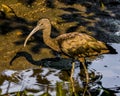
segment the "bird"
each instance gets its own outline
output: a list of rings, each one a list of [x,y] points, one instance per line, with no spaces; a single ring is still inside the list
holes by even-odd
[[[71,58],[76,59],[80,61],[84,69],[85,74],[86,78],[86,83],[89,83],[89,76],[87,68],[85,64],[86,57],[97,56],[102,54],[109,53],[110,51],[106,44],[106,43],[103,42],[98,40],[91,36],[84,33],[77,32],[65,33],[58,36],[54,38],[50,37],[51,33],[52,24],[51,24],[50,20],[46,18],[43,18],[39,20],[35,28],[31,31],[27,37],[24,42],[24,47],[26,46],[28,39],[35,33],[39,31],[37,30],[41,30],[43,33],[43,39],[44,43],[48,46],[53,50],[59,52],[60,52],[65,55]],[[73,68],[72,66],[72,71],[74,71],[74,66],[75,62],[73,62],[72,64]],[[72,75],[73,77],[73,74]]]

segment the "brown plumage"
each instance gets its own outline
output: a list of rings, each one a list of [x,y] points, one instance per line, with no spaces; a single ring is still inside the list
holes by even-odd
[[[43,39],[46,45],[47,45],[52,49],[58,52],[61,52],[70,57],[79,59],[82,63],[83,66],[85,70],[86,78],[87,79],[86,81],[88,84],[89,76],[88,78],[88,73],[86,67],[84,63],[85,63],[84,59],[86,58],[84,57],[87,57],[99,55],[104,53],[108,53],[109,51],[107,47],[103,42],[99,41],[92,37],[86,34],[77,32],[63,34],[55,38],[51,38],[50,36],[51,32],[51,24],[49,20],[47,19],[41,19],[38,23],[37,25],[28,36],[25,41],[24,44],[25,47],[28,40],[33,34],[39,30],[42,30],[43,32]]]

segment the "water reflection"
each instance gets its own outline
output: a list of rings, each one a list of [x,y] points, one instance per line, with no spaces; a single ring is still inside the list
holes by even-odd
[[[1,95],[2,94],[6,94],[9,93],[13,94],[11,96],[14,94],[17,94],[14,92],[24,92],[25,90],[27,91],[27,95],[31,95],[30,94],[37,96],[40,96],[44,94],[48,94],[52,96],[60,96],[58,95],[56,94],[62,94],[61,96],[70,96],[72,94],[71,87],[72,87],[69,79],[69,75],[67,71],[63,71],[55,69],[44,68],[40,69],[30,69],[19,71],[5,70],[7,71],[2,72],[1,77],[5,79],[0,83],[0,88],[2,91]],[[91,75],[93,76],[92,83],[90,83],[89,88],[89,92],[93,94],[100,94],[100,89],[103,90],[103,88],[100,84],[102,83],[99,83],[102,78],[101,79],[102,75],[100,73],[95,71],[96,70],[91,70]],[[78,75],[79,73],[79,68],[76,68],[74,76],[75,84],[75,88],[76,94],[82,95],[83,89],[83,87],[81,85],[80,76]]]
[[[70,79],[70,72],[71,64],[72,60],[70,59],[43,59],[41,63],[41,61],[37,61],[33,63],[35,64],[39,64],[37,63],[44,65],[47,63],[47,66],[42,67],[44,68],[28,69],[19,71],[7,70],[3,71],[0,75],[0,87],[1,93],[2,95],[7,94],[11,95],[12,96],[18,94],[21,96],[24,94],[38,96],[46,95],[49,96],[69,96],[73,95],[73,94],[77,96],[81,96],[83,95],[84,87],[84,75],[81,73],[79,73],[83,71],[79,67],[79,62],[76,62],[76,65],[73,79],[74,83],[74,86],[72,86]],[[120,89],[120,70],[119,72],[120,68],[119,66],[120,62],[119,56],[120,58],[120,44],[112,44],[113,47],[117,50],[118,54],[107,55],[103,55],[99,57],[88,65],[89,72],[90,78],[90,83],[86,92],[87,96],[90,94],[93,96],[113,96],[120,95],[119,93]],[[75,87],[75,92],[72,91],[73,87]],[[56,65],[60,66],[56,68]],[[19,53],[19,56],[15,56],[18,57],[21,55]],[[68,66],[69,66],[67,69],[65,68]],[[31,60],[33,59],[28,58]],[[67,65],[64,64],[69,64]],[[64,65],[65,65],[65,67],[63,66]]]
[[[30,69],[19,71],[7,70],[3,72],[2,71],[1,77],[5,79],[0,83],[0,88],[2,91],[1,95],[2,94],[12,93],[16,94],[14,92],[22,91],[26,90],[27,92],[27,94],[34,94],[35,96],[40,95],[41,95],[47,92],[48,93],[52,95],[53,96],[57,96],[55,95],[60,93],[58,92],[62,92],[61,94],[65,95],[66,96],[72,94],[71,88],[72,88],[69,77],[69,72],[62,70],[63,71],[59,70],[50,68],[44,68],[40,69]],[[77,93],[82,92],[83,90],[81,85],[80,76],[78,75],[80,70],[78,69],[80,68],[76,68],[74,76],[75,89]]]
[[[13,71],[9,70],[7,70],[2,73],[2,77],[5,77],[3,76],[14,79],[15,81],[8,79],[10,80],[3,80],[5,81],[1,84],[2,94],[5,94],[6,92],[10,93],[20,91],[22,91],[26,89],[27,90],[29,90],[34,93],[35,92],[37,96],[38,91],[39,93],[40,91],[40,94],[42,89],[42,93],[44,89],[45,91],[47,85],[55,85],[56,80],[57,81],[61,81],[60,80],[57,75],[56,77],[55,74],[59,72],[58,70],[55,70],[44,68],[41,69],[32,69],[24,70],[20,72]],[[52,75],[48,75],[50,72],[50,74],[53,73]],[[43,86],[43,84],[46,85],[46,86]],[[7,88],[9,85],[9,89]],[[52,78],[49,77],[52,76]],[[53,78],[55,79],[52,79]]]

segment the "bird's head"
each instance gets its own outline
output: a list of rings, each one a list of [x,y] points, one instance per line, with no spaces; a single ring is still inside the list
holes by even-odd
[[[24,48],[25,47],[28,40],[31,36],[39,30],[44,30],[44,29],[48,27],[46,26],[50,26],[50,22],[49,19],[45,19],[47,18],[39,20],[36,26],[30,33],[25,40],[24,44]]]
[[[45,18],[44,19],[40,19],[37,24],[37,27],[38,25],[40,29],[38,30],[46,28],[46,26],[50,25],[50,20]]]

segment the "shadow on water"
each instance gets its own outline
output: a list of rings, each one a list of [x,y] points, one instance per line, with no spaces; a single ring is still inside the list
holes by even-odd
[[[13,63],[15,59],[22,57],[22,56],[26,58],[26,60],[27,60],[32,64],[39,66],[41,66],[51,68],[59,69],[64,70],[65,69],[66,70],[70,70],[72,66],[71,63],[72,63],[72,59],[68,58],[64,59],[66,58],[58,58],[60,57],[52,58],[47,58],[40,60],[37,61],[33,60],[32,55],[24,51],[20,52],[17,52],[15,56],[14,56],[10,62],[10,65],[12,65],[12,63]]]

